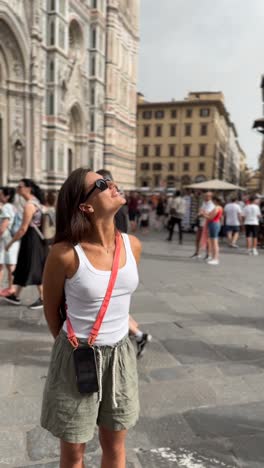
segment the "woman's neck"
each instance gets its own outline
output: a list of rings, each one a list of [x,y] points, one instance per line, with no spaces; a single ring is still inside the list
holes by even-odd
[[[25,196],[24,194],[24,198],[27,202],[28,201],[32,199],[35,198],[33,194],[26,194]]]
[[[113,246],[115,241],[116,229],[112,218],[111,221],[107,222],[106,220],[98,221],[97,220],[96,224],[91,226],[91,229],[89,233],[89,243],[94,243],[98,244],[107,249]]]

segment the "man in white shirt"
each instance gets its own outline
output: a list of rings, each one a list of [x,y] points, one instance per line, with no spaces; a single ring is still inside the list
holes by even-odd
[[[178,225],[179,235],[179,244],[182,244],[183,240],[182,227],[182,220],[185,213],[186,207],[185,201],[181,195],[181,191],[176,191],[173,198],[169,201],[168,205],[170,218],[169,223],[169,236],[167,239],[168,241],[172,241],[173,234],[174,232],[174,227],[176,223]]]
[[[227,203],[224,209],[225,220],[225,224],[227,236],[230,247],[237,248],[237,243],[239,236],[240,227],[242,220],[242,210],[238,203],[237,197],[234,196],[231,200],[231,202]]]
[[[200,258],[200,245],[202,234],[203,228],[206,221],[204,214],[208,214],[212,212],[214,210],[215,206],[215,205],[212,200],[212,192],[206,192],[204,195],[204,200],[200,209],[198,213],[198,227],[196,235],[196,240],[195,244],[196,248],[195,252],[192,256],[191,258]]]
[[[258,241],[258,237],[259,221],[261,217],[261,212],[258,204],[258,200],[255,196],[251,196],[248,205],[246,205],[243,211],[243,215],[247,240],[247,244],[248,254],[258,255],[257,245]],[[252,238],[253,240],[253,246],[252,243]]]

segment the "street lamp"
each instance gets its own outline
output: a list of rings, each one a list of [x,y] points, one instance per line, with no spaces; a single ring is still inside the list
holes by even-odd
[[[264,134],[264,117],[263,117],[255,120],[253,124],[253,129],[256,129],[259,133]],[[262,92],[262,96],[263,112],[263,116],[264,114],[264,75],[262,75],[261,80],[261,85],[260,85]]]
[[[256,119],[253,124],[253,129],[257,130],[259,133],[264,134],[264,118],[258,118],[260,119]]]

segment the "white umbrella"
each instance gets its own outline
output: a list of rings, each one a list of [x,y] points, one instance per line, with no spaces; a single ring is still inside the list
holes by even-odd
[[[233,191],[238,190],[242,191],[246,190],[246,189],[236,185],[227,182],[222,180],[214,179],[212,180],[211,180],[199,183],[192,184],[187,186],[187,188],[201,190],[206,190]]]

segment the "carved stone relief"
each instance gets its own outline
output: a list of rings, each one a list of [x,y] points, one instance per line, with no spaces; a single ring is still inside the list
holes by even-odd
[[[11,137],[12,162],[12,168],[17,172],[15,173],[19,173],[23,172],[23,170],[25,166],[25,141],[23,136],[17,128],[13,133]]]

